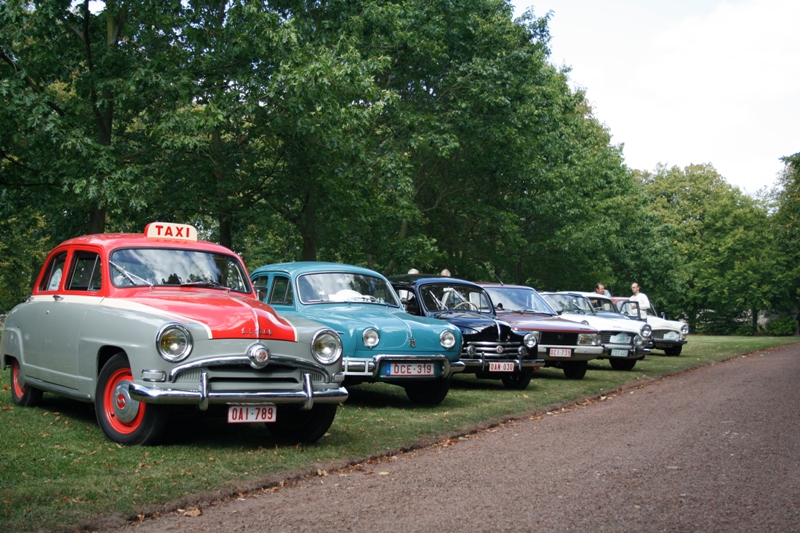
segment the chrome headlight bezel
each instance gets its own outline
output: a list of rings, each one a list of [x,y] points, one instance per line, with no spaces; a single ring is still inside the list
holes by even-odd
[[[448,330],[444,330],[440,333],[439,340],[440,338],[440,343],[442,347],[448,350],[454,347],[456,343],[456,336],[452,331]]]
[[[644,324],[641,329],[640,334],[643,338],[648,338],[652,337],[652,327],[648,324]]]
[[[380,341],[380,335],[378,331],[374,328],[371,327],[364,330],[362,334],[362,342],[366,347],[371,349],[378,345]]]
[[[158,353],[165,360],[171,363],[175,363],[183,361],[190,355],[193,348],[193,339],[190,331],[184,326],[178,323],[168,323],[161,327],[156,336],[155,342]]]
[[[535,348],[538,343],[539,334],[538,330],[537,332],[528,332],[524,337],[523,342],[526,348],[531,349]]]
[[[310,345],[311,353],[315,360],[325,365],[330,365],[336,363],[341,359],[343,351],[343,344],[339,335],[334,331],[330,329],[321,329],[314,334]]]
[[[640,335],[638,335],[638,334],[634,336],[633,341],[635,346],[639,347],[643,347],[645,343],[645,342],[644,338]]]
[[[687,324],[683,324],[681,327],[681,333],[684,335],[688,335],[689,333],[689,327]]]

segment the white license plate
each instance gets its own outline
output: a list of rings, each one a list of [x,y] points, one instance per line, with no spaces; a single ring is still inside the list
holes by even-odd
[[[550,348],[549,351],[549,356],[552,357],[568,358],[572,356],[572,349],[568,349]]]
[[[228,423],[267,423],[276,421],[276,406],[271,404],[256,406],[229,406],[228,413]]]
[[[617,349],[612,349],[610,355],[613,357],[627,357],[629,351],[625,350]]]
[[[390,363],[388,366],[387,376],[396,377],[401,377],[405,376],[412,377],[431,377],[435,376],[435,363]]]
[[[515,363],[511,362],[489,362],[489,372],[511,372],[515,371]]]

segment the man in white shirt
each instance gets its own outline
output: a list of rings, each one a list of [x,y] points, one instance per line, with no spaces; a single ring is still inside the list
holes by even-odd
[[[643,316],[647,314],[652,314],[651,303],[650,305],[649,299],[646,294],[642,293],[640,290],[639,284],[637,282],[633,282],[631,286],[631,290],[634,294],[630,297],[630,301],[637,301],[642,315]]]

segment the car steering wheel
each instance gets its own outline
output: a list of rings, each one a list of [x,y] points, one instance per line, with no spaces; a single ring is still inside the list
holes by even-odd
[[[477,306],[473,303],[468,301],[464,301],[454,306],[453,309],[458,309],[462,307],[470,307],[471,309],[472,310],[477,311],[479,310]]]

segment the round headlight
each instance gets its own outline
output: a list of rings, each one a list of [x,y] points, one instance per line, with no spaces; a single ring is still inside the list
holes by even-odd
[[[524,339],[524,343],[527,348],[531,349],[535,347],[537,343],[537,335],[534,333],[529,333],[525,335]]]
[[[448,330],[443,330],[440,335],[440,344],[446,349],[450,349],[454,346],[456,342],[456,338],[452,331]]]
[[[183,326],[179,324],[167,324],[160,329],[157,335],[156,342],[156,346],[159,353],[162,358],[169,362],[178,362],[183,360],[188,357],[191,352],[193,346],[191,333]]]
[[[380,338],[378,332],[373,328],[368,328],[362,333],[362,338],[364,345],[368,348],[374,348],[379,342]]]
[[[270,353],[267,347],[261,344],[253,344],[248,350],[247,355],[250,360],[250,364],[253,368],[260,369],[267,365],[269,362]]]
[[[650,325],[646,324],[642,326],[641,331],[641,336],[645,338],[647,338],[651,337],[652,333],[652,329]]]
[[[342,343],[340,337],[333,330],[321,330],[315,334],[311,344],[312,354],[320,363],[327,364],[331,364],[339,360],[342,354]]]
[[[687,335],[689,332],[689,327],[687,324],[683,324],[681,327],[681,333],[685,335]]]
[[[641,335],[636,335],[634,338],[634,344],[638,347],[640,347],[644,345],[644,340]]]

